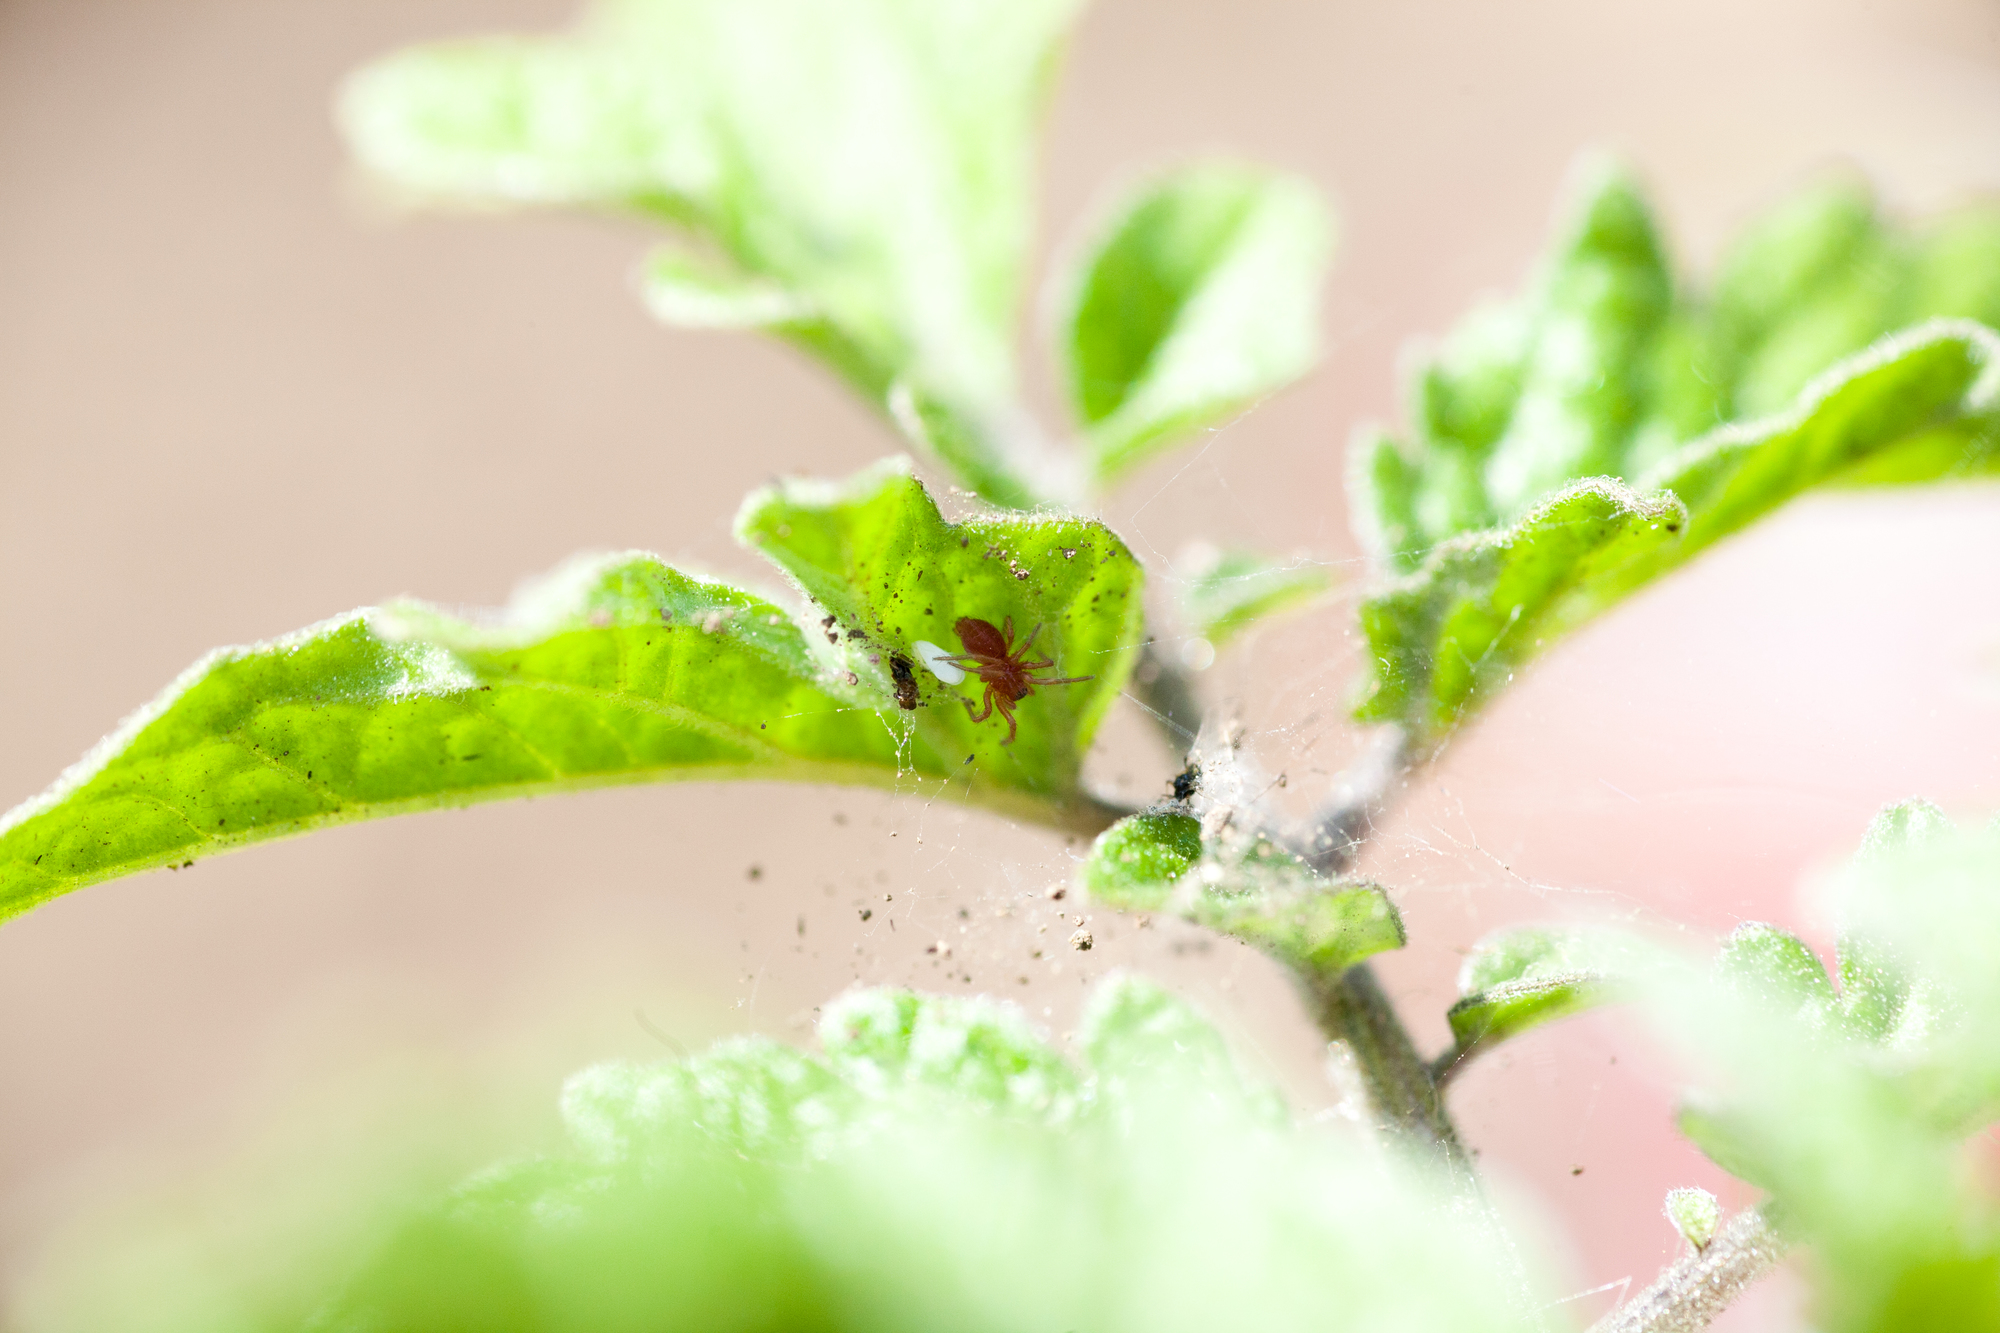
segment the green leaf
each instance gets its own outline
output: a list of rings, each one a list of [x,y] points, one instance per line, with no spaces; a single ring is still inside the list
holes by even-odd
[[[1460,999],[1447,1012],[1455,1044],[1445,1067],[1457,1067],[1478,1050],[1490,1047],[1537,1026],[1593,1008],[1616,994],[1614,980],[1605,963],[1611,952],[1604,939],[1576,931],[1542,927],[1525,927],[1502,931],[1479,942],[1462,965],[1459,980]]]
[[[1326,594],[1332,582],[1322,566],[1298,562],[1282,564],[1248,552],[1201,546],[1185,554],[1176,566],[1182,614],[1192,632],[1218,649],[1257,622],[1296,609]]]
[[[1014,1007],[980,999],[862,990],[833,1002],[822,1021],[823,1056],[740,1039],[683,1062],[600,1066],[570,1080],[562,1104],[571,1140],[547,1156],[493,1167],[438,1201],[412,1208],[407,1189],[386,1189],[388,1224],[360,1262],[329,1262],[258,1227],[271,1197],[156,1210],[127,1253],[100,1246],[69,1284],[39,1283],[58,1311],[99,1313],[63,1326],[130,1326],[136,1316],[157,1333],[247,1327],[383,1328],[796,1330],[808,1333],[1093,1329],[1094,1333],[1241,1327],[1295,1333],[1332,1326],[1418,1333],[1520,1333],[1543,1326],[1534,1307],[1547,1298],[1489,1220],[1468,1215],[1437,1179],[1333,1126],[1301,1121],[1241,1076],[1216,1030],[1157,986],[1121,976],[1090,995],[1078,1033],[1083,1062],[1069,1062]],[[283,1274],[285,1320],[243,1318],[244,1273]],[[229,1265],[161,1260],[216,1251],[216,1237],[187,1234],[218,1213],[237,1226]],[[106,1296],[137,1268],[151,1278],[122,1302]],[[1023,1069],[1057,1096],[1021,1095]]]
[[[1331,245],[1331,223],[1317,190],[1304,179],[1225,162],[1187,166],[1145,182],[1119,201],[1069,278],[1058,332],[1073,410],[1085,426],[1090,462],[1100,482],[1123,474],[1173,439],[1230,415],[1309,371],[1318,357],[1318,295]]]
[[[1165,906],[1178,879],[1202,857],[1200,822],[1191,815],[1169,812],[1134,815],[1118,822],[1098,837],[1078,872],[1078,882],[1093,900],[1121,911],[1155,911]]]
[[[1990,473],[1996,462],[1996,356],[2000,338],[1978,324],[1938,322],[1888,340],[1821,376],[1786,415],[1712,433],[1675,451],[1632,487],[1604,478],[1581,481],[1547,499],[1511,526],[1456,537],[1433,550],[1417,571],[1364,601],[1360,615],[1373,657],[1374,679],[1357,713],[1365,719],[1403,723],[1420,748],[1434,747],[1543,647],[1645,584],[1813,486],[1929,480]]]
[[[417,603],[355,613],[269,643],[214,652],[121,727],[48,792],[11,812],[0,827],[0,915],[11,915],[59,893],[123,873],[186,861],[268,838],[375,816],[508,796],[630,781],[750,776],[893,783],[899,769],[897,740],[812,651],[792,616],[751,594],[689,577],[641,554],[576,563],[525,595],[497,626],[474,625]]]
[[[1520,364],[1517,393],[1505,428],[1487,452],[1481,469],[1493,511],[1502,518],[1518,516],[1549,492],[1576,477],[1617,473],[1627,439],[1641,419],[1646,405],[1639,384],[1652,345],[1670,311],[1671,280],[1649,209],[1630,179],[1608,162],[1588,166],[1580,201],[1539,282],[1534,338]]]
[[[1864,835],[1860,856],[1865,861],[1880,858],[1892,858],[1901,853],[1928,845],[1955,833],[1955,827],[1947,815],[1936,805],[1919,797],[1888,805],[1877,814]]]
[[[1281,888],[1267,884],[1247,891],[1215,885],[1194,901],[1189,919],[1241,940],[1296,969],[1320,977],[1332,977],[1377,953],[1402,948],[1408,939],[1400,917],[1384,890],[1374,885],[1310,883],[1301,881]]]
[[[1713,1194],[1699,1188],[1683,1187],[1670,1190],[1665,1197],[1663,1211],[1679,1234],[1697,1251],[1705,1250],[1714,1237],[1721,1218],[1720,1203]]]
[[[1753,224],[1724,257],[1717,277],[1714,318],[1725,371],[1730,416],[1753,415],[1779,410],[1828,364],[1857,351],[1891,328],[1897,291],[1907,276],[1901,244],[1876,216],[1874,200],[1862,182],[1842,179],[1814,186],[1787,200]]]
[[[1128,817],[1101,834],[1079,869],[1078,882],[1093,899],[1118,910],[1173,910],[1187,920],[1238,939],[1292,967],[1320,975],[1332,975],[1379,952],[1403,947],[1406,937],[1400,917],[1384,891],[1375,885],[1328,882],[1296,856],[1259,834],[1241,838],[1232,831],[1205,841],[1200,822],[1191,815],[1165,809]]]
[[[966,477],[1000,503],[1023,503],[1036,492],[1018,430],[1012,341],[1032,222],[1033,133],[1058,42],[1076,0],[871,0],[831,7],[792,0],[600,0],[571,32],[542,38],[490,37],[415,48],[379,60],[348,80],[339,115],[352,151],[369,170],[423,199],[627,211],[675,226],[716,256],[712,274],[698,279],[656,264],[647,275],[648,304],[665,318],[704,326],[765,327],[824,358],[882,411],[892,383],[903,382],[947,417],[979,463]]]
[[[1717,974],[1728,984],[1754,989],[1763,1002],[1786,1007],[1811,1023],[1822,1023],[1835,1005],[1834,988],[1820,959],[1795,935],[1767,923],[1749,922],[1738,926],[1724,942],[1716,963]]]
[[[706,261],[677,247],[663,245],[649,255],[641,271],[641,293],[650,311],[663,322],[687,328],[775,330],[804,338],[812,328],[825,324],[813,302],[773,281],[736,270],[721,261]]]
[[[982,519],[950,526],[900,462],[839,488],[795,487],[751,501],[745,531],[799,577],[821,608],[796,611],[633,554],[577,562],[528,592],[497,622],[470,622],[417,602],[358,612],[269,643],[211,653],[43,794],[0,820],[0,919],[84,884],[332,824],[477,801],[627,782],[749,778],[868,784],[898,790],[933,782],[938,793],[1028,818],[1064,820],[1087,812],[1076,775],[1091,733],[1128,673],[1140,639],[1139,566],[1107,528],[1078,520]],[[1089,683],[1042,687],[1021,704],[1015,745],[997,719],[974,726],[956,693],[919,664],[911,640],[926,634],[957,651],[952,618],[966,613],[1047,626],[1037,645]]]
[[[1804,191],[1753,224],[1726,253],[1712,301],[1669,272],[1650,210],[1629,177],[1611,164],[1588,162],[1548,254],[1522,296],[1478,307],[1433,350],[1419,357],[1408,393],[1409,439],[1371,429],[1357,443],[1350,478],[1353,521],[1379,565],[1396,574],[1411,574],[1440,544],[1468,533],[1507,527],[1568,483],[1603,475],[1638,486],[1688,443],[1729,423],[1780,410],[1830,367],[1897,329],[1943,315],[2000,323],[2000,214],[1989,208],[1958,214],[1912,235],[1885,224],[1865,187],[1842,179]],[[1926,479],[1951,466],[1950,442],[1938,440],[1927,459],[1903,457],[1880,478],[1857,470],[1850,483]]]
[[[1932,808],[1908,801],[1879,817],[1859,858],[1820,890],[1841,930],[1840,994],[1807,946],[1776,927],[1752,924],[1733,933],[1711,969],[1659,968],[1646,981],[1652,1012],[1695,1058],[1705,1083],[1688,1096],[1681,1126],[1719,1165],[1773,1194],[1771,1209],[1786,1231],[1814,1249],[1815,1319],[1832,1333],[1867,1333],[1917,1327],[1986,1327],[2000,1311],[2000,1211],[1966,1171],[1965,1140],[2000,1115],[2000,1050],[1991,1037],[2000,1021],[2000,985],[1990,960],[2000,933],[2000,837],[1955,833]]]
[[[739,539],[765,553],[832,618],[853,672],[872,681],[881,698],[895,694],[895,660],[913,662],[915,739],[925,751],[971,763],[964,780],[1060,801],[1074,791],[1083,753],[1130,672],[1142,640],[1141,567],[1116,535],[1099,523],[1076,519],[977,516],[949,524],[904,462],[894,461],[840,484],[790,480],[749,496],[736,522]],[[998,705],[984,722],[970,720],[984,693],[976,674],[949,685],[925,664],[924,643],[954,655],[965,650],[955,626],[965,616],[1014,632],[1016,652],[1032,637],[1032,657],[1053,659],[1040,677],[1084,677],[1079,683],[1041,685],[1015,706],[1018,730],[1012,742]]]

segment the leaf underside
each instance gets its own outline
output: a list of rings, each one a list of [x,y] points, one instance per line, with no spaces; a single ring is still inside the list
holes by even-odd
[[[1510,928],[1480,941],[1464,961],[1459,982],[1462,997],[1446,1012],[1455,1043],[1449,1058],[1455,1063],[1538,1026],[1593,1008],[1616,994],[1612,962],[1616,946],[1613,938],[1571,929],[1534,926]]]
[[[210,654],[53,786],[0,822],[0,918],[76,887],[330,824],[506,797],[629,782],[751,778],[856,783],[936,793],[1032,819],[1061,822],[1081,801],[1076,772],[1092,732],[1129,671],[1139,635],[1139,566],[1108,529],[1082,520],[982,519],[951,526],[900,463],[815,499],[753,501],[749,514],[788,520],[797,545],[834,533],[862,560],[800,579],[824,604],[789,608],[633,553],[578,562],[523,595],[504,619],[481,625],[414,602],[356,613],[265,644]],[[975,727],[960,700],[977,697],[977,676],[951,690],[917,663],[910,640],[925,636],[957,652],[951,617],[966,613],[1047,625],[1038,644],[1087,684],[1045,687],[1018,705],[1019,737],[1011,746],[997,717]],[[801,557],[772,547],[790,569]]]

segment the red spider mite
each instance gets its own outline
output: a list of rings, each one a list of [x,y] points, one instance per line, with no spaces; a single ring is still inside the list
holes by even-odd
[[[1034,693],[1034,686],[1085,682],[1095,677],[1041,678],[1032,673],[1055,667],[1053,660],[1045,656],[1032,662],[1025,659],[1042,626],[1038,623],[1025,641],[1015,648],[1011,615],[997,630],[989,621],[969,616],[959,618],[953,627],[966,652],[943,660],[972,671],[984,685],[983,710],[975,712],[971,699],[962,699],[974,724],[986,720],[996,708],[1008,723],[1008,735],[1003,744],[1012,744],[1017,733],[1013,705]]]

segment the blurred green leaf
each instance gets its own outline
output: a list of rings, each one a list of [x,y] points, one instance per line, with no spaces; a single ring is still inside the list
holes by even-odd
[[[1298,562],[1278,563],[1249,552],[1201,546],[1185,554],[1176,564],[1182,614],[1192,632],[1218,649],[1255,623],[1301,606],[1325,594],[1332,582],[1322,566]]]
[[[1578,477],[1618,473],[1626,441],[1646,410],[1642,378],[1650,347],[1668,315],[1672,284],[1650,210],[1631,180],[1607,162],[1587,165],[1576,208],[1538,279],[1533,336],[1519,365],[1516,395],[1504,430],[1490,443],[1481,470],[1492,511],[1502,519],[1516,517],[1553,490]],[[1452,424],[1447,418],[1426,423],[1440,434]]]
[[[1038,458],[1015,406],[1014,325],[1032,224],[1033,134],[1056,50],[1076,0],[868,0],[832,7],[796,0],[600,0],[570,32],[542,38],[490,37],[418,47],[381,59],[350,78],[339,115],[352,151],[369,170],[419,197],[482,204],[577,207],[632,212],[674,225],[715,256],[697,281],[673,258],[654,260],[645,277],[649,303],[662,318],[701,326],[765,327],[824,358],[882,411],[898,382],[950,421],[963,449],[943,455],[995,503],[1031,504]]]
[[[1750,922],[1738,926],[1724,942],[1715,964],[1717,975],[1726,983],[1753,990],[1764,1002],[1780,1005],[1809,1023],[1822,1024],[1830,1020],[1836,1001],[1833,985],[1821,961],[1801,939],[1768,923]]]
[[[1091,464],[1100,482],[1122,474],[1179,436],[1216,421],[1306,373],[1318,358],[1318,297],[1331,242],[1332,225],[1316,188],[1303,179],[1236,164],[1208,163],[1180,168],[1145,182],[1121,199],[1069,278],[1059,332],[1072,406],[1084,425]]]
[[[1907,802],[1878,818],[1860,858],[1825,891],[1840,925],[1840,992],[1805,944],[1775,927],[1753,924],[1732,934],[1711,972],[1656,984],[1654,1009],[1708,1072],[1682,1112],[1683,1129],[1723,1167],[1770,1191],[1784,1228],[1815,1249],[1816,1321],[1834,1333],[1879,1333],[1912,1328],[1985,1328],[2000,1318],[2000,1209],[1968,1178],[1964,1139],[2000,1114],[2000,983],[1990,960],[2000,933],[2000,838],[1952,832],[1931,807]]]
[[[1984,474],[1996,465],[1996,334],[1980,325],[1939,322],[1890,339],[1821,376],[1786,415],[1717,432],[1676,450],[1632,487],[1606,477],[1581,481],[1545,500],[1512,525],[1457,537],[1433,550],[1417,571],[1363,602],[1360,617],[1373,654],[1374,679],[1358,713],[1363,719],[1403,723],[1421,749],[1436,746],[1516,669],[1568,630],[1805,490],[1817,485],[1904,482]]]
[[[1215,1030],[1156,986],[1118,977],[1091,995],[1076,1040],[1088,1063],[1063,1060],[1014,1008],[990,1001],[859,990],[831,1003],[822,1019],[823,1056],[744,1039],[676,1064],[600,1066],[572,1078],[562,1102],[571,1142],[553,1155],[498,1166],[393,1226],[360,1272],[325,1272],[293,1256],[289,1267],[324,1333],[385,1329],[925,1331],[1267,1329],[1396,1329],[1400,1333],[1521,1333],[1541,1327],[1536,1287],[1490,1221],[1470,1216],[1417,1165],[1374,1150],[1341,1124],[1297,1124],[1268,1091],[1245,1083]],[[169,1270],[140,1294],[153,1333],[284,1326],[228,1316],[234,1264]],[[82,1280],[103,1308],[107,1260]]]
[[[1554,241],[1522,296],[1479,306],[1416,364],[1409,391],[1410,439],[1368,430],[1355,446],[1350,484],[1355,525],[1385,570],[1408,575],[1451,538],[1510,525],[1568,483],[1596,475],[1639,484],[1686,444],[1727,424],[1782,410],[1830,367],[1892,332],[1940,316],[2000,324],[2000,209],[1967,210],[1911,232],[1886,224],[1864,186],[1844,178],[1803,190],[1748,226],[1722,259],[1712,300],[1671,275],[1649,207],[1629,177],[1614,165],[1593,159],[1581,168]],[[1913,476],[1855,477],[1855,481],[1913,480]]]
[[[336,823],[499,798],[625,782],[749,778],[858,783],[894,788],[935,781],[941,794],[1033,819],[1065,821],[1090,805],[1076,786],[1082,751],[1129,670],[1140,638],[1139,566],[1103,526],[1078,520],[990,518],[949,526],[901,462],[837,487],[797,484],[750,500],[743,533],[793,574],[819,607],[793,610],[633,554],[577,562],[523,594],[502,619],[470,622],[417,602],[358,612],[265,644],[219,651],[200,662],[45,792],[0,820],[0,918],[87,883]],[[1008,746],[998,717],[975,727],[963,704],[978,678],[956,693],[924,666],[912,641],[925,634],[956,653],[953,618],[967,613],[1044,629],[1036,647],[1090,682],[1042,688],[1021,705],[1019,741]]]
[[[1172,894],[1176,880],[1200,859],[1202,848],[1199,820],[1187,814],[1164,812],[1135,815],[1120,821],[1100,835],[1080,868],[1078,882],[1093,900],[1122,911],[1156,911],[1165,905]]]
[[[1502,931],[1481,940],[1467,956],[1458,977],[1461,997],[1447,1012],[1455,1044],[1446,1059],[1446,1068],[1457,1066],[1480,1051],[1540,1025],[1584,1011],[1606,1001],[1614,992],[1614,979],[1605,963],[1612,953],[1605,939],[1573,930],[1548,927],[1521,927]]]

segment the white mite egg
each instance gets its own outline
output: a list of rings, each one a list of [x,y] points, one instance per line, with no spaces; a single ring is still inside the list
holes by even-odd
[[[949,685],[958,684],[966,678],[966,671],[946,660],[955,655],[927,641],[916,641],[912,647],[924,664],[938,679]]]

